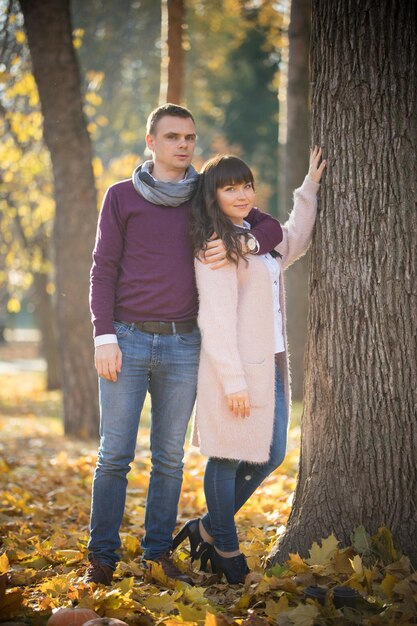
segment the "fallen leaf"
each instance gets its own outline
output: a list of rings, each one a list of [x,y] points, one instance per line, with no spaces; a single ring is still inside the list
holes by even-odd
[[[288,617],[291,623],[295,626],[313,626],[315,619],[319,613],[319,609],[315,606],[311,604],[301,604],[289,613],[288,612]]]
[[[352,568],[357,576],[361,577],[364,575],[364,571],[362,562],[362,558],[358,555],[354,555],[356,556],[352,559],[350,559],[350,562],[352,566]]]
[[[146,608],[152,611],[162,612],[167,615],[175,610],[176,606],[174,601],[170,595],[155,595],[144,599],[143,604]]]
[[[392,592],[395,585],[398,582],[396,577],[391,574],[387,573],[389,574],[386,574],[382,582],[381,583],[381,587],[387,597],[390,598],[392,597]]]
[[[357,553],[361,555],[370,552],[372,548],[372,541],[370,535],[368,534],[363,526],[358,526],[354,531],[351,536],[351,542],[354,549]]]
[[[197,622],[205,620],[205,616],[208,608],[199,606],[195,607],[180,602],[176,602],[175,605],[180,614],[181,618],[186,621],[193,622]]]
[[[0,575],[6,574],[9,570],[10,569],[10,565],[8,557],[7,557],[6,553],[0,555]]]
[[[309,571],[309,565],[297,554],[290,554],[288,559],[286,563],[287,567],[292,571],[296,573],[307,572]]]
[[[275,619],[280,614],[288,610],[289,604],[287,597],[284,595],[279,598],[278,601],[270,599],[266,601],[265,608],[265,612],[268,617]]]
[[[323,565],[329,562],[331,557],[335,552],[338,547],[339,542],[333,533],[329,537],[321,540],[321,546],[316,542],[313,543],[312,547],[309,552],[310,557],[304,560],[310,565]]]

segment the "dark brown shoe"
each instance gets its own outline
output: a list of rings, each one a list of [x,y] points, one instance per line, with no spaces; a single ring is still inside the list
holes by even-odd
[[[172,559],[169,553],[167,553],[158,558],[154,559],[154,561],[160,564],[165,574],[168,578],[181,581],[187,583],[193,587],[194,583],[190,576],[182,572],[177,568]]]
[[[89,558],[90,560],[90,564],[88,568],[83,580],[87,583],[91,583],[102,584],[107,586],[111,584],[113,575],[113,569],[109,566],[100,562],[95,556],[91,554]]]

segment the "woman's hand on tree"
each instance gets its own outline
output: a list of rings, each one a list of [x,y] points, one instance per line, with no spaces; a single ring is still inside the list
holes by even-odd
[[[322,155],[322,147],[314,146],[310,151],[309,167],[308,176],[310,179],[319,184],[324,170],[326,166],[326,160],[321,161]]]
[[[229,409],[236,417],[249,417],[250,413],[250,402],[247,388],[238,392],[226,395],[228,403]]]

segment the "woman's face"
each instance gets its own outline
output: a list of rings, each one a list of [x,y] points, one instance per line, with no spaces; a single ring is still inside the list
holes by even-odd
[[[216,194],[216,198],[221,211],[235,224],[241,226],[245,217],[248,215],[254,204],[255,192],[251,183],[246,182],[229,185],[217,189]]]

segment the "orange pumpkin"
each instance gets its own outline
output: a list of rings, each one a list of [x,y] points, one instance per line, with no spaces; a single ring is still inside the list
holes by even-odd
[[[118,619],[115,617],[99,617],[96,619],[92,619],[88,622],[85,623],[84,626],[129,626],[126,622],[122,622],[122,620]]]
[[[70,607],[72,608],[62,608],[52,614],[47,623],[47,626],[81,626],[90,620],[91,621],[98,617],[96,613],[90,609],[84,608]]]

